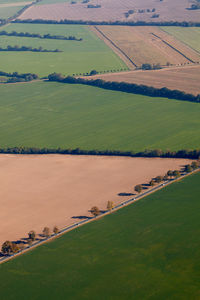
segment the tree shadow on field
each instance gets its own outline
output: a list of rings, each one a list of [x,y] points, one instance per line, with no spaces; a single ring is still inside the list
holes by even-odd
[[[23,237],[23,239],[12,241],[13,244],[17,244],[18,245],[23,244],[23,245],[27,243],[28,242],[23,240],[25,240]]]
[[[70,218],[75,219],[84,220],[88,219],[88,220],[92,218],[93,217],[85,216],[74,216]]]
[[[150,185],[148,184],[142,184],[142,189],[144,190],[148,189]]]
[[[117,196],[131,196],[136,195],[134,193],[130,193],[122,192],[117,194],[119,195]]]

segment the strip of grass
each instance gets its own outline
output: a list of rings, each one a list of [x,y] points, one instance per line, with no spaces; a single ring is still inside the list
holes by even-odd
[[[0,135],[1,147],[9,147],[22,146],[55,148],[59,147],[64,148],[73,148],[107,150],[130,150],[138,152],[147,149],[154,149],[159,148],[163,150],[169,149],[174,150],[187,149],[198,149],[200,146],[199,140],[200,132],[200,105],[197,103],[191,103],[161,98],[156,98],[119,92],[105,90],[89,86],[65,84],[50,82],[35,82],[30,83],[14,84],[0,86],[0,117],[1,121],[0,126]]]
[[[48,244],[42,246],[27,254],[0,266],[0,287],[2,300],[27,299],[31,300],[56,299],[62,300],[67,299],[116,299],[175,299],[199,299],[199,285],[200,269],[199,252],[200,242],[199,238],[200,230],[200,220],[199,216],[200,204],[199,198],[200,190],[200,172],[153,194],[111,215],[73,231]]]
[[[70,36],[71,35],[84,40],[80,42],[74,41],[53,40],[45,39],[43,40],[35,38],[1,36],[1,46],[5,47],[9,45],[13,46],[17,45],[19,46],[42,47],[46,49],[58,49],[64,51],[61,53],[21,53],[17,52],[7,53],[0,53],[0,62],[1,70],[8,72],[18,71],[20,73],[35,73],[42,77],[54,72],[61,73],[67,75],[87,73],[94,69],[98,71],[104,71],[126,69],[128,69],[122,60],[102,41],[89,30],[88,26],[70,25],[22,24],[11,24],[4,29],[9,32],[13,31],[46,34]]]
[[[184,27],[175,27],[171,26],[169,27],[165,26],[167,27],[161,27],[162,30],[172,35],[195,50],[200,53],[200,28],[196,27],[188,27],[190,28]]]

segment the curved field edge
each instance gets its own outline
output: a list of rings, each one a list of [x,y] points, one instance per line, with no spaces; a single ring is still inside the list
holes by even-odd
[[[169,149],[174,151],[184,149],[199,149],[200,123],[199,117],[200,111],[200,107],[198,103],[190,103],[162,98],[156,98],[113,91],[104,90],[89,86],[64,84],[43,82],[33,82],[26,84],[15,84],[9,85],[9,90],[7,85],[1,85],[0,88],[1,97],[0,102],[0,116],[1,120],[0,131],[1,148],[25,146],[26,147],[74,149],[78,147],[82,149],[111,150],[132,151],[136,152],[148,149],[160,149],[165,150]]]
[[[199,286],[200,266],[198,255],[200,243],[198,238],[200,221],[199,216],[200,203],[198,197],[200,190],[199,182],[200,178],[199,172],[171,185],[133,204],[95,222],[88,224],[65,235],[52,242],[38,248],[33,251],[2,265],[0,271],[1,300],[9,300],[26,297],[39,300],[48,297],[48,299],[66,299],[66,295],[72,299],[91,299],[95,294],[95,299],[129,299],[133,294],[135,299],[165,299],[169,298],[178,299],[199,299]],[[12,285],[12,292],[9,290]]]

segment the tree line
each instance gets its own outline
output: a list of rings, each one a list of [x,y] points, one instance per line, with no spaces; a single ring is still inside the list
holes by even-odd
[[[200,27],[200,22],[182,21],[181,22],[177,21],[159,21],[155,22],[137,21],[96,21],[74,20],[70,20],[66,19],[58,21],[57,20],[53,20],[33,19],[26,19],[24,20],[18,19],[15,20],[11,22],[14,23],[23,23],[44,24],[70,24],[91,25],[111,25],[132,26],[169,26],[190,27]]]
[[[78,148],[72,149],[51,148],[47,148],[27,147],[22,146],[20,147],[16,147],[0,148],[0,153],[9,154],[62,154],[67,155],[65,154],[76,155],[90,155],[113,156],[136,157],[151,157],[174,158],[179,158],[198,159],[200,156],[200,149],[194,150],[184,150],[172,151],[168,150],[166,151],[158,149],[153,150],[149,149],[147,149],[143,151],[137,152],[132,151],[110,150],[86,150]]]
[[[4,76],[9,78],[8,79],[6,82],[6,83],[23,82],[25,82],[35,80],[39,78],[38,75],[30,73],[18,74],[18,72],[9,73],[1,71],[0,72],[0,76]]]
[[[93,79],[88,80],[83,78],[77,78],[69,76],[65,77],[64,78],[61,74],[53,73],[48,76],[49,81],[55,81],[63,83],[78,84],[88,85],[109,90],[119,91],[124,92],[154,97],[164,97],[166,98],[187,101],[200,103],[200,95],[198,95],[188,94],[182,91],[176,90],[171,90],[165,87],[163,88],[157,88],[149,86],[123,82],[115,82],[105,81],[101,79],[97,79],[93,80]]]
[[[147,189],[147,186],[152,187],[163,182],[179,178],[180,176],[191,172],[199,168],[200,166],[200,160],[198,160],[184,166],[183,170],[168,170],[166,174],[163,176],[157,176],[154,178],[150,180],[148,184],[145,184],[145,189]],[[25,249],[24,243],[18,243],[7,240],[2,245],[1,249],[1,253],[6,256],[8,256],[19,252]],[[38,235],[45,239],[47,239],[53,235],[57,235],[60,231],[58,227],[56,226],[53,227],[53,231],[51,231],[49,227],[45,226],[42,232],[42,234]],[[28,232],[28,239],[26,239],[26,243],[28,244],[28,247],[32,246],[37,240],[37,236],[36,231],[32,230]],[[98,216],[106,211],[101,211],[98,206],[93,206],[90,211],[94,218]],[[139,194],[141,193],[144,188],[144,184],[138,184],[134,187],[134,191],[135,191]],[[115,207],[115,203],[114,202],[109,200],[107,203],[107,211],[111,212]]]
[[[25,37],[36,38],[45,39],[49,39],[66,40],[80,41],[84,40],[81,38],[77,38],[74,36],[68,36],[68,37],[60,35],[56,35],[46,34],[42,35],[35,33],[21,32],[11,31],[13,32],[0,31],[0,36],[10,36]]]
[[[1,251],[2,254],[8,256],[19,252],[20,251],[25,249],[25,247],[24,243],[18,243],[7,240],[2,244]],[[54,226],[53,231],[52,233],[49,227],[45,227],[40,235],[41,236],[46,239],[53,235],[57,235],[59,232],[59,230],[57,226]],[[28,244],[28,247],[32,246],[35,241],[36,243],[37,237],[36,231],[32,230],[29,232],[28,233],[28,239],[26,239],[26,243]]]
[[[139,195],[145,187],[146,190],[147,186],[149,187],[153,187],[157,184],[159,184],[162,182],[164,182],[170,180],[177,179],[182,175],[184,175],[196,170],[200,167],[200,160],[196,161],[194,161],[190,164],[185,165],[183,169],[181,170],[168,170],[166,174],[163,176],[157,176],[149,181],[149,183],[144,186],[143,184],[139,184],[134,187],[134,189]]]
[[[9,45],[5,48],[0,47],[0,51],[20,51],[18,52],[22,51],[37,52],[52,52],[56,53],[58,52],[62,52],[62,51],[58,49],[52,50],[43,49],[42,47],[36,48],[34,48],[30,46],[19,46],[17,45],[13,46]]]

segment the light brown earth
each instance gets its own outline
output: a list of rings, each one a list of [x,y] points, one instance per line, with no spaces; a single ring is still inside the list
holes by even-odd
[[[188,10],[192,2],[189,0],[166,0],[162,1],[148,0],[148,2],[144,0],[91,0],[89,4],[97,5],[95,4],[100,4],[102,8],[87,8],[87,4],[81,3],[82,1],[75,4],[67,3],[36,5],[25,11],[20,17],[22,19],[44,19],[59,20],[63,19],[76,20],[103,21],[114,21],[118,20],[123,21],[146,21],[150,22],[167,21],[194,21],[199,22],[199,10]],[[154,8],[156,9],[155,13],[160,15],[158,18],[151,18],[154,13],[146,11],[148,9],[152,10]],[[125,13],[129,10],[134,10],[135,13],[126,18]],[[138,9],[145,9],[145,13],[139,13]]]
[[[0,8],[8,7],[23,6],[24,6],[31,3],[33,1],[28,1],[30,2],[24,2],[10,3],[5,3],[1,4],[0,2]]]
[[[126,82],[130,83],[141,84],[158,88],[166,87],[170,89],[177,89],[189,93],[196,95],[200,94],[200,67],[198,64],[197,66],[177,67],[165,68],[160,70],[142,71],[143,70],[123,72],[117,73],[101,74],[89,77],[86,77],[86,79],[96,79],[98,78],[107,81]]]
[[[200,54],[183,43],[177,40],[172,36],[168,34],[163,31],[158,27],[152,26],[139,26],[135,27],[129,26],[90,26],[95,33],[111,47],[120,57],[127,56],[131,59],[136,66],[140,66],[144,63],[154,64],[158,64],[158,63],[162,66],[169,64],[174,65],[182,65],[200,62]],[[121,53],[117,53],[120,49],[121,49]]]
[[[118,193],[133,193],[133,189],[136,184],[146,183],[153,177],[160,175],[164,175],[168,169],[177,169],[188,163],[188,160],[178,159],[142,158],[117,157],[54,155],[6,155],[0,154],[0,180],[1,184],[0,195],[0,244],[7,240],[17,240],[27,236],[27,232],[34,230],[40,234],[45,225],[52,228],[55,224],[61,228],[67,225],[78,221],[78,218],[73,219],[72,217],[79,216],[91,216],[89,211],[92,206],[96,205],[102,210],[106,209],[107,201],[112,199],[116,204],[132,196],[119,196]]]

